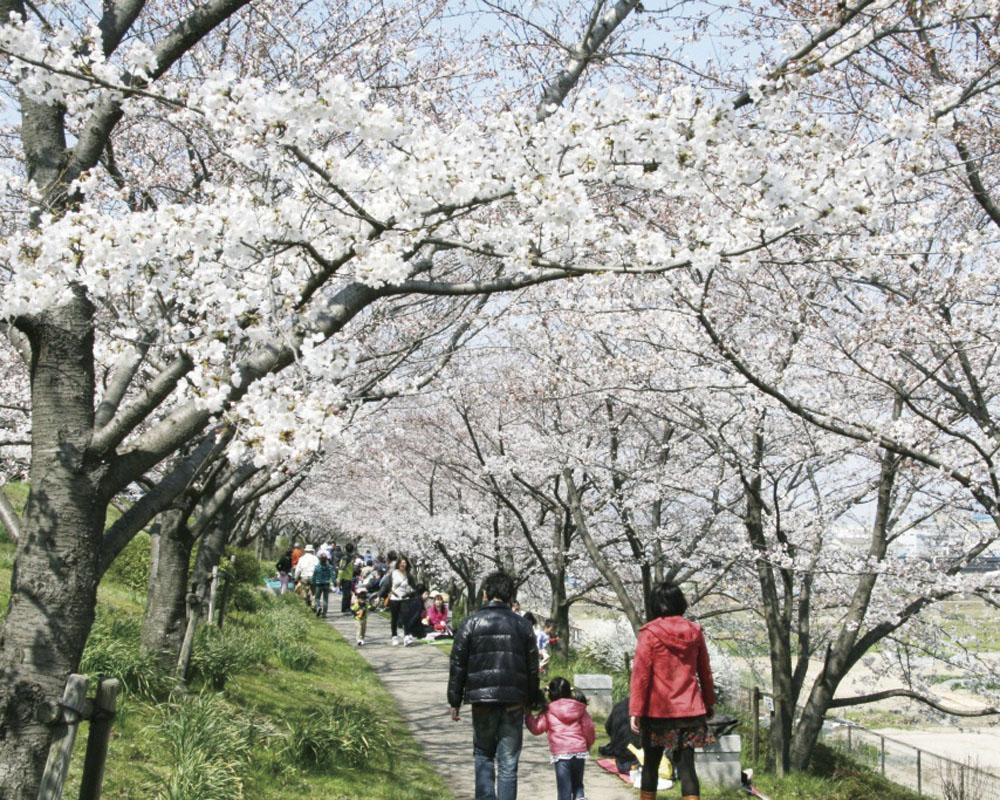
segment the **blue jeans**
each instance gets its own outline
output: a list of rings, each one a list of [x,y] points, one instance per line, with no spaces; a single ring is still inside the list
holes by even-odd
[[[518,762],[523,740],[524,711],[522,706],[510,707],[503,704],[474,704],[472,708],[474,765],[475,769],[475,800],[516,800]]]
[[[556,774],[557,794],[557,800],[582,800],[585,796],[583,787],[585,758],[570,758],[557,760],[554,765]]]
[[[318,613],[321,610],[323,616],[326,616],[328,608],[328,602],[330,590],[330,584],[315,584],[313,588],[315,599],[315,609]]]

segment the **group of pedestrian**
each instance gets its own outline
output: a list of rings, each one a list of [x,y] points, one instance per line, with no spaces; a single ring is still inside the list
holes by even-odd
[[[518,764],[525,726],[535,735],[546,734],[556,779],[557,800],[584,800],[584,766],[595,737],[594,724],[587,710],[587,699],[561,677],[554,678],[543,695],[538,676],[547,663],[555,631],[554,619],[540,623],[530,612],[522,616],[515,608],[513,579],[503,572],[493,572],[482,583],[482,607],[466,618],[454,633],[447,692],[452,720],[459,720],[462,703],[471,705],[476,800],[516,800]],[[715,741],[708,725],[716,700],[707,650],[701,626],[682,617],[688,605],[679,586],[663,581],[651,592],[649,621],[639,631],[627,704],[628,731],[641,745],[642,759],[640,800],[655,800],[660,762],[668,753],[681,784],[682,800],[698,800],[700,789],[694,763],[694,749]],[[388,609],[392,644],[407,646],[426,636],[452,636],[444,595],[430,596],[427,586],[414,576],[409,559],[392,551],[385,556],[358,555],[350,542],[342,547],[325,543],[319,547],[294,545],[277,563],[282,593],[293,580],[295,591],[321,616],[326,616],[334,580],[341,595],[341,611],[355,618],[357,646],[365,645],[368,615],[372,609]],[[618,705],[617,716],[624,717],[624,705]]]
[[[476,800],[516,800],[518,764],[525,725],[534,734],[546,733],[555,773],[558,800],[584,800],[584,766],[596,734],[583,695],[575,693],[567,680],[557,677],[549,683],[546,702],[539,685],[539,638],[531,621],[512,610],[514,583],[508,575],[496,571],[483,580],[482,608],[465,619],[456,631],[451,655],[447,696],[453,721],[459,720],[462,703],[471,704]],[[628,728],[641,741],[642,759],[640,800],[656,800],[659,767],[665,752],[669,754],[681,783],[682,800],[699,800],[700,788],[694,764],[694,749],[715,741],[708,725],[716,700],[707,650],[701,626],[682,617],[688,605],[680,588],[671,582],[657,584],[651,593],[649,622],[640,629],[633,664],[628,705]]]
[[[424,637],[442,638],[451,636],[450,613],[444,594],[437,593],[432,598],[427,586],[412,577],[409,559],[392,551],[374,556],[369,549],[363,556],[358,554],[353,543],[332,544],[326,542],[318,546],[297,543],[282,554],[276,565],[282,595],[291,583],[294,591],[321,617],[327,617],[330,597],[333,592],[341,595],[341,614],[354,616],[356,623],[356,645],[365,645],[368,612],[373,609],[388,609],[392,635],[391,644],[407,646]]]

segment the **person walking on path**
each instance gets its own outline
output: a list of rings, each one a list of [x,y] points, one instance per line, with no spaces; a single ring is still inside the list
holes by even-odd
[[[346,614],[350,614],[351,599],[353,586],[355,564],[353,557],[354,545],[348,542],[345,546],[345,552],[342,564],[337,574],[337,577],[342,595],[341,602],[341,613]]]
[[[447,695],[453,721],[459,721],[462,701],[470,702],[472,708],[473,746],[476,800],[516,800],[518,763],[523,740],[525,706],[535,703],[539,696],[537,643],[530,624],[511,610],[509,605],[514,589],[512,578],[503,572],[493,572],[483,582],[484,606],[464,620],[457,631],[451,653]]]
[[[390,576],[389,591],[389,602],[390,620],[392,639],[392,645],[399,645],[398,631],[402,607],[404,603],[413,593],[409,575],[409,561],[400,555]]]
[[[296,583],[295,590],[296,594],[303,598],[308,606],[312,606],[311,580],[314,571],[319,562],[315,554],[313,544],[307,544],[304,552],[297,562],[293,573]]]
[[[564,678],[558,677],[551,681],[548,688],[549,704],[538,716],[528,713],[525,720],[528,728],[534,736],[546,732],[552,763],[555,767],[557,791],[557,800],[585,800],[584,783],[584,769],[590,748],[596,739],[594,723],[587,710],[586,703],[574,698],[570,682]]]
[[[367,629],[368,605],[368,590],[363,586],[359,586],[356,591],[355,599],[351,606],[352,613],[355,619],[356,627],[356,645],[359,647],[364,646]]]
[[[401,611],[401,616],[404,633],[403,645],[407,646],[420,639],[424,638],[426,632],[423,620],[426,610],[426,601],[429,595],[425,584],[420,583],[414,587],[412,595],[405,602]]]
[[[327,617],[329,598],[334,572],[327,553],[323,552],[319,556],[319,562],[313,571],[310,583],[313,590],[315,610],[317,616]]]
[[[665,581],[654,586],[650,599],[650,621],[640,629],[634,658],[630,689],[629,712],[632,731],[640,735],[644,754],[641,783],[640,800],[655,800],[660,762],[665,750],[672,752],[677,774],[681,782],[682,800],[699,800],[700,788],[694,764],[694,749],[716,741],[706,725],[713,713],[716,700],[709,658],[701,626],[682,618],[688,603],[677,584]]]

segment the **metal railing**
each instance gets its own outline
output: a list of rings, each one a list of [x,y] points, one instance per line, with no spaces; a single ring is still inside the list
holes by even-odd
[[[892,782],[916,792],[919,796],[949,800],[1000,800],[1000,776],[982,768],[972,760],[961,762],[892,738],[842,719],[826,718],[821,738],[826,744],[849,754],[852,759],[878,772]],[[750,716],[753,729],[751,744],[753,757],[757,758],[761,721],[767,727],[771,721],[766,699],[773,699],[773,695],[754,687],[740,687],[738,695],[740,708]],[[761,711],[761,699],[765,699],[765,712]]]

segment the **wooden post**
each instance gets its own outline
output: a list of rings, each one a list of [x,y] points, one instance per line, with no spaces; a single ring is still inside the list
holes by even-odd
[[[53,736],[38,795],[38,800],[59,800],[61,797],[79,724],[84,715],[88,679],[85,675],[71,674],[68,679],[56,714]]]
[[[884,778],[885,776],[885,737],[880,735],[881,766],[881,773]]]
[[[222,629],[224,622],[226,607],[233,579],[236,556],[232,555],[229,560],[230,568],[226,573],[224,577],[219,603],[218,616],[218,627]]]
[[[758,686],[752,687],[751,700],[752,728],[752,760],[756,764],[759,759],[760,719],[760,705],[761,693]]]
[[[921,750],[917,749],[916,753],[917,781],[917,790],[918,796],[922,796],[922,789]]]
[[[198,592],[198,583],[193,583],[187,598],[188,617],[186,630],[180,651],[175,675],[180,683],[186,683],[193,645],[193,641],[200,615],[201,598]]]
[[[209,625],[214,624],[214,615],[219,572],[218,565],[212,568],[209,593],[207,620]]]
[[[853,725],[849,724],[848,726],[847,737],[848,751],[852,753],[852,731]]]
[[[120,685],[118,679],[101,679],[95,699],[93,715],[90,722],[90,727],[79,795],[79,800],[99,800],[102,788],[107,753]]]

